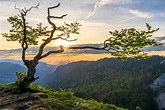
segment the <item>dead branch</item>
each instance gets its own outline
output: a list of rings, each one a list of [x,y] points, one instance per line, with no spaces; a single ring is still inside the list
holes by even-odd
[[[14,8],[17,9],[20,13],[21,15],[26,16],[27,13],[34,8],[38,8],[39,4],[39,2],[36,6],[32,6],[28,9],[27,10],[24,6],[24,9],[19,9],[18,6],[17,8],[15,4]],[[20,15],[19,14],[19,16],[20,16]]]
[[[21,9],[17,7],[16,6],[15,4],[14,8],[16,9],[21,13],[19,14],[22,14],[17,16],[21,17],[22,21],[23,21],[23,25],[24,29],[23,31],[23,35],[22,46],[21,44],[22,48],[22,59],[25,63],[26,61],[25,54],[28,47],[26,33],[26,29],[27,25],[26,27],[26,21],[25,17],[28,12],[32,9],[34,8],[38,8],[39,4],[39,3],[35,6],[33,6],[28,9],[27,10],[24,6],[24,9]]]

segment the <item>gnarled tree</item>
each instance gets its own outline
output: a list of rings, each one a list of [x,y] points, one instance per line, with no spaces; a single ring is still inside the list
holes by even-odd
[[[51,54],[62,53],[65,49],[66,47],[62,46],[60,46],[58,50],[53,50],[46,53],[43,52],[46,45],[50,43],[51,41],[55,40],[60,39],[68,41],[74,41],[77,39],[72,39],[70,38],[70,34],[79,34],[79,30],[81,25],[77,22],[70,23],[70,24],[66,23],[65,22],[63,26],[56,26],[56,24],[51,20],[54,19],[61,19],[66,16],[68,15],[66,14],[65,14],[61,16],[52,16],[50,13],[51,10],[56,8],[60,6],[60,2],[58,5],[52,7],[48,7],[47,12],[47,19],[48,23],[52,26],[51,32],[47,30],[47,26],[45,27],[42,26],[42,23],[37,24],[37,25],[36,29],[29,25],[27,21],[26,23],[26,14],[33,9],[38,8],[39,4],[35,6],[33,6],[28,9],[24,8],[25,9],[20,9],[15,6],[15,10],[16,9],[21,13],[18,15],[13,17],[9,17],[8,22],[10,22],[12,26],[12,27],[9,32],[10,33],[2,33],[3,37],[6,37],[7,41],[17,41],[21,44],[22,50],[22,59],[27,68],[28,68],[27,75],[24,79],[19,85],[18,88],[23,91],[27,90],[28,85],[40,77],[34,77],[36,70],[35,68],[40,60],[50,55]],[[90,46],[76,47],[67,47],[69,49],[88,49],[105,50],[105,52],[122,59],[125,59],[130,56],[131,57],[140,58],[144,58],[148,55],[141,49],[145,46],[156,46],[160,45],[154,40],[156,39],[151,39],[152,35],[155,31],[158,31],[158,27],[157,29],[151,29],[151,26],[148,24],[146,24],[147,30],[145,31],[139,31],[134,28],[119,30],[121,31],[115,30],[114,32],[110,31],[111,37],[107,39],[103,42],[103,47],[94,47]],[[42,43],[39,47],[38,52],[33,58],[34,59],[28,60],[26,58],[26,49],[27,51],[29,45],[37,45],[38,43],[37,38],[41,37],[39,36],[46,36],[47,38],[42,40],[44,41]],[[55,36],[54,34],[56,31],[60,31],[61,33]]]

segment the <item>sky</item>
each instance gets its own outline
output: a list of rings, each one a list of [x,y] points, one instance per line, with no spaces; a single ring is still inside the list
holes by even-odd
[[[15,15],[20,13],[16,10],[14,8],[15,5],[20,8],[24,8],[24,7],[28,8],[34,5],[40,4],[38,9],[33,9],[28,13],[26,18],[30,25],[34,26],[41,21],[44,25],[48,25],[50,29],[51,28],[47,22],[46,18],[47,16],[47,8],[50,6],[54,6],[61,2],[61,6],[51,11],[51,15],[59,15],[68,14],[68,16],[63,19],[52,20],[57,25],[61,25],[65,22],[69,23],[75,21],[79,21],[82,25],[80,31],[80,35],[72,36],[79,39],[74,44],[103,43],[104,40],[110,37],[109,31],[112,31],[117,29],[119,30],[123,28],[129,28],[133,27],[140,30],[145,29],[145,23],[149,23],[153,28],[160,28],[159,32],[154,33],[154,38],[161,38],[161,42],[163,42],[165,38],[165,0],[0,0],[0,33],[8,32],[10,25],[7,21],[7,17]],[[20,48],[20,44],[16,42],[7,42],[0,34],[0,50],[7,50]],[[55,46],[60,45],[58,41],[49,44],[49,46]]]

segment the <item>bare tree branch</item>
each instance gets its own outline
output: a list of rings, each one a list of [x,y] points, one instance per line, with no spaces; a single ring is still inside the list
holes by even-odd
[[[56,8],[60,6],[60,3],[57,4],[57,5],[50,7],[47,9],[52,9]]]
[[[21,13],[22,13],[21,8],[20,10],[17,6],[16,8],[16,4],[14,7],[16,9]]]
[[[55,51],[50,51],[40,57],[39,60],[48,56],[51,54],[58,53],[62,53],[64,51],[64,47],[62,46],[60,46],[60,49]]]
[[[17,7],[16,6],[15,4],[14,8],[16,9],[21,13],[19,14],[26,16],[26,15],[30,10],[34,8],[38,8],[39,4],[39,2],[36,6],[32,6],[28,9],[27,10],[24,6],[24,10],[23,8],[22,10]]]
[[[33,8],[38,8],[39,4],[39,3],[35,6],[33,6],[28,9],[24,8],[24,11],[27,13],[28,12]],[[25,13],[25,15],[26,15],[26,14]]]
[[[77,39],[73,39],[63,38],[61,37],[60,39],[71,42],[74,41],[78,40]]]
[[[25,54],[26,50],[28,47],[28,45],[26,39],[27,39],[26,36],[26,21],[25,17],[21,12],[21,17],[23,22],[24,30],[23,31],[23,35],[22,48],[22,59],[25,63],[26,58],[25,60]]]
[[[50,18],[62,19],[63,18],[68,15],[66,14],[65,14],[61,16],[50,16]]]
[[[21,44],[22,48],[22,59],[25,63],[26,62],[26,58],[25,57],[26,51],[28,47],[26,33],[26,29],[27,25],[26,27],[26,21],[25,17],[28,12],[33,8],[38,8],[39,4],[39,3],[35,6],[30,7],[28,10],[26,8],[22,9],[22,10],[17,7],[16,6],[15,4],[14,8],[16,9],[21,13],[19,14],[22,14],[17,16],[21,17],[22,21],[23,21],[23,25],[24,29],[23,31],[23,35],[22,46]]]
[[[76,41],[78,39],[68,39],[68,37],[66,38],[58,37],[54,37],[56,38],[52,38],[51,40],[55,40],[59,39],[71,42],[72,41]],[[46,41],[46,39],[41,39],[44,41]]]
[[[72,41],[76,41],[78,39],[68,39],[68,37],[65,38],[61,37],[55,37],[57,38],[53,38],[50,40],[55,40],[59,39],[71,42]]]
[[[60,6],[60,3],[55,6],[51,7],[50,7],[47,9],[48,13],[47,11],[48,14],[47,19],[48,23],[52,26],[52,29],[50,35],[47,39],[43,40],[44,41],[41,45],[39,49],[39,50],[38,54],[33,58],[37,60],[38,60],[44,57],[49,55],[50,54],[55,52],[56,53],[60,52],[59,53],[61,52],[61,50],[57,51],[53,51],[49,52],[45,55],[42,56],[43,50],[46,45],[51,42],[55,32],[57,28],[55,24],[51,21],[51,18],[58,18],[56,19],[62,18],[68,15],[66,14],[65,14],[61,16],[57,17],[59,16],[51,16],[50,13],[50,9],[52,9],[56,8]],[[57,37],[53,40],[58,39],[58,37]]]
[[[116,50],[112,48],[110,48],[112,47],[107,44],[109,43],[105,43],[109,40],[105,40],[104,45],[103,47],[96,47],[90,46],[86,46],[78,47],[80,46],[67,47],[67,49],[88,49],[101,50],[105,50],[105,52],[112,52],[110,53],[117,52],[121,52],[123,51]]]
[[[101,47],[103,48],[89,46],[85,46],[81,47],[68,47],[68,49],[89,49],[102,50],[106,50],[106,47]]]

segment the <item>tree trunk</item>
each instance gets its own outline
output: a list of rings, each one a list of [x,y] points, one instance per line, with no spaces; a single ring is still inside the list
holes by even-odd
[[[35,68],[38,63],[39,62],[37,62],[34,60],[32,60],[28,61],[30,60],[26,60],[25,64],[27,67],[28,68],[27,75],[23,80],[24,81],[20,82],[20,84],[18,86],[18,90],[22,92],[25,92],[29,90],[29,85],[37,79],[40,77],[34,78],[34,73],[35,75],[36,69]]]

